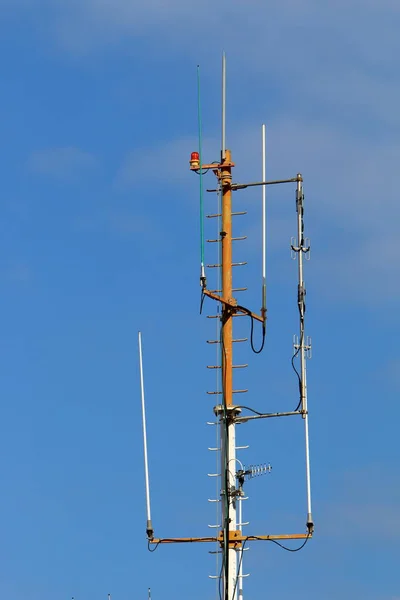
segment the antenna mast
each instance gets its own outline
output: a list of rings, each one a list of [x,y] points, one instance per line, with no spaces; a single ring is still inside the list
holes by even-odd
[[[222,557],[221,570],[215,577],[219,582],[220,600],[243,600],[243,555],[246,543],[254,541],[302,540],[302,546],[291,551],[301,549],[312,535],[314,528],[311,510],[311,498],[306,365],[306,359],[311,357],[311,341],[305,338],[305,286],[303,278],[303,257],[310,258],[308,239],[304,237],[304,206],[303,179],[300,173],[290,179],[266,180],[266,127],[262,124],[262,181],[246,183],[232,183],[233,164],[230,150],[226,148],[226,57],[223,53],[222,64],[221,158],[219,163],[204,164],[202,158],[199,68],[198,80],[199,151],[191,154],[190,169],[200,176],[201,266],[200,281],[202,297],[201,307],[205,298],[215,300],[221,308],[217,315],[211,316],[220,320],[219,339],[208,341],[220,346],[220,364],[209,367],[221,373],[221,391],[209,392],[220,396],[221,400],[213,409],[217,421],[210,424],[220,427],[220,447],[209,449],[221,451],[220,490],[220,497],[215,500],[221,507],[221,523],[216,526],[220,528],[218,536],[182,538],[154,538],[151,524],[144,395],[141,337],[139,333],[139,344],[144,442],[148,544],[157,547],[162,544],[193,542],[217,544],[217,551]],[[267,297],[266,266],[266,189],[267,185],[290,184],[296,183],[297,239],[292,238],[292,258],[298,258],[298,278],[297,301],[300,322],[299,337],[295,337],[292,364],[298,377],[300,398],[296,410],[272,413],[261,412],[251,409],[251,414],[242,415],[242,410],[249,410],[233,401],[235,394],[243,393],[248,390],[234,389],[233,380],[234,369],[247,367],[233,362],[233,344],[247,340],[233,338],[233,317],[248,316],[251,320],[251,349],[258,355],[263,349],[266,335]],[[265,465],[245,467],[236,456],[237,450],[247,448],[236,444],[236,425],[254,420],[291,416],[301,416],[304,421],[305,435],[307,509],[306,531],[302,533],[247,535],[242,532],[243,525],[242,502],[246,499],[243,489],[246,480],[270,471],[270,466]],[[233,262],[231,242],[247,238],[232,236],[232,215],[245,215],[247,212],[234,212],[232,208],[233,192],[260,185],[262,189],[262,276],[261,288],[262,305],[259,315],[238,303],[233,294],[248,288],[233,288],[232,267],[243,266],[246,262]],[[202,178],[209,169],[217,177],[217,187],[206,192],[217,192],[220,199],[220,210],[206,217],[218,219],[219,238],[206,241],[219,243],[221,260],[218,264],[204,265],[203,187]],[[208,290],[204,266],[221,270],[221,289]],[[258,322],[262,327],[262,344],[258,350],[253,347],[253,328]],[[300,362],[300,372],[296,369],[295,361],[298,357]]]

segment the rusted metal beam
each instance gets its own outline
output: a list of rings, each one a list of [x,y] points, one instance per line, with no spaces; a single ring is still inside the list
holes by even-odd
[[[229,544],[234,544],[252,541],[276,541],[299,540],[305,540],[312,537],[312,534],[307,533],[295,534],[282,534],[260,535],[243,535],[240,531],[236,530],[234,531],[230,531],[229,540]],[[199,537],[177,538],[154,538],[148,541],[151,544],[157,545],[160,544],[185,543],[223,543],[223,532],[221,531],[217,537]]]
[[[239,312],[246,315],[250,316],[254,319],[264,324],[264,317],[256,314],[250,311],[245,310],[241,307],[237,307],[237,302],[232,298],[229,300],[218,295],[206,289],[202,291],[205,295],[211,298],[224,304],[230,308],[235,312]]]

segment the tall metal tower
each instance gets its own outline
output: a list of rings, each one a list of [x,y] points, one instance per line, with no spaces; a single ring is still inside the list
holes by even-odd
[[[289,179],[266,181],[265,150],[265,125],[262,126],[262,178],[260,182],[234,183],[232,179],[233,162],[230,150],[226,148],[226,62],[224,54],[222,62],[222,128],[220,161],[216,163],[203,163],[202,146],[200,94],[200,85],[198,76],[199,102],[199,149],[191,154],[190,169],[200,177],[200,244],[201,248],[200,275],[202,302],[208,298],[218,303],[219,334],[216,340],[208,341],[219,346],[219,364],[209,366],[221,373],[221,390],[212,393],[222,400],[213,407],[219,432],[218,448],[211,449],[220,452],[220,473],[214,474],[220,477],[220,494],[215,500],[221,508],[218,534],[214,536],[183,538],[155,538],[151,519],[143,374],[143,365],[141,336],[139,332],[139,346],[143,420],[148,542],[150,548],[163,544],[192,542],[217,544],[217,552],[222,557],[220,570],[215,576],[218,581],[220,598],[226,600],[243,600],[243,554],[247,543],[255,541],[273,541],[300,540],[302,548],[314,532],[311,504],[311,495],[306,370],[306,358],[310,355],[311,347],[310,340],[305,335],[305,286],[303,274],[303,259],[309,257],[310,246],[304,235],[304,207],[303,178],[300,173]],[[295,184],[297,224],[297,238],[292,238],[291,248],[292,256],[298,260],[297,304],[299,313],[299,335],[295,337],[292,364],[299,381],[299,400],[296,410],[276,413],[262,413],[234,402],[234,397],[246,390],[234,389],[234,371],[247,365],[234,364],[233,345],[243,340],[234,338],[233,331],[234,318],[240,315],[251,318],[251,344],[254,352],[260,353],[264,347],[267,317],[266,290],[266,186],[280,184]],[[269,534],[265,533],[245,535],[242,530],[242,502],[245,497],[243,489],[245,480],[270,470],[268,465],[245,467],[237,457],[236,425],[259,419],[287,417],[301,417],[304,423],[307,509],[305,532],[289,534]],[[232,242],[245,238],[232,236],[232,218],[246,213],[232,210],[232,196],[234,192],[259,185],[262,190],[262,271],[261,292],[262,304],[260,315],[239,304],[234,294],[243,288],[233,288],[233,267],[244,264],[232,262]],[[204,245],[203,175],[210,170],[216,175],[217,187],[206,191],[217,193],[220,200],[218,213],[206,216],[217,220],[219,224],[219,238],[207,241],[216,243],[220,260],[215,264],[205,266]],[[206,267],[219,269],[221,285],[219,290],[208,290]],[[253,329],[256,322],[262,327],[262,346],[258,349],[253,348]],[[298,360],[300,369],[295,368]]]

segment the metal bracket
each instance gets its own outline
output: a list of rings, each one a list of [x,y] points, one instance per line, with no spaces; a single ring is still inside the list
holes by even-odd
[[[304,239],[304,244],[305,245],[301,246],[298,245],[298,241],[296,237],[291,237],[291,245],[290,243],[291,251],[291,259],[296,260],[297,255],[300,251],[301,252],[305,255],[305,260],[310,260],[311,256],[311,249],[310,240],[308,237]]]
[[[312,357],[312,338],[308,335],[305,340],[304,349],[305,351],[305,355],[307,359],[311,359]],[[298,335],[295,334],[293,337],[293,347],[295,351],[296,351],[300,349],[299,339]]]

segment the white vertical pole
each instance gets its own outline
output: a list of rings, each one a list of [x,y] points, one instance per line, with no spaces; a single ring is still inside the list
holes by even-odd
[[[236,505],[237,499],[231,492],[236,489],[236,452],[235,423],[229,420],[229,416],[227,413],[228,423],[227,428],[224,417],[222,413],[221,418],[221,482],[222,520],[222,524],[224,535],[224,550],[226,549],[227,555],[223,552],[222,578],[224,591],[223,600],[236,600],[237,596],[237,585],[236,581],[237,573],[237,551],[233,548],[229,548],[229,541],[226,537],[227,533],[227,525],[226,520],[229,515],[229,531],[237,531],[237,512]],[[226,564],[224,560],[228,560],[228,581],[226,578],[225,568]],[[228,512],[226,505],[228,501],[229,507]],[[227,470],[227,478],[224,477]]]
[[[229,471],[228,475],[228,479],[230,490],[236,489],[236,477],[235,473],[236,469],[236,446],[235,423],[231,422],[228,427],[228,435],[229,439],[228,444],[228,453],[227,462]],[[229,562],[228,600],[236,600],[237,596],[237,587],[236,583],[237,573],[237,552],[233,547],[228,550]],[[229,526],[229,530],[233,531],[237,531],[237,511],[236,509],[237,499],[229,496],[230,505],[229,510],[229,517],[230,521]]]
[[[306,464],[306,475],[307,497],[307,526],[311,534],[312,533],[313,527],[311,496],[310,468],[309,443],[308,413],[306,414],[304,419],[305,431],[305,442]]]
[[[262,255],[262,308],[264,311],[264,317],[265,319],[266,301],[266,185],[262,185]],[[266,180],[266,127],[264,123],[262,126],[262,181],[265,182]]]
[[[138,333],[139,352],[140,374],[141,393],[142,415],[143,438],[144,454],[145,481],[146,499],[147,525],[145,529],[150,540],[153,536],[153,530],[151,518],[150,496],[149,481],[148,459],[147,444],[147,434],[146,419],[145,402],[144,385],[143,366],[142,343],[141,332]]]

